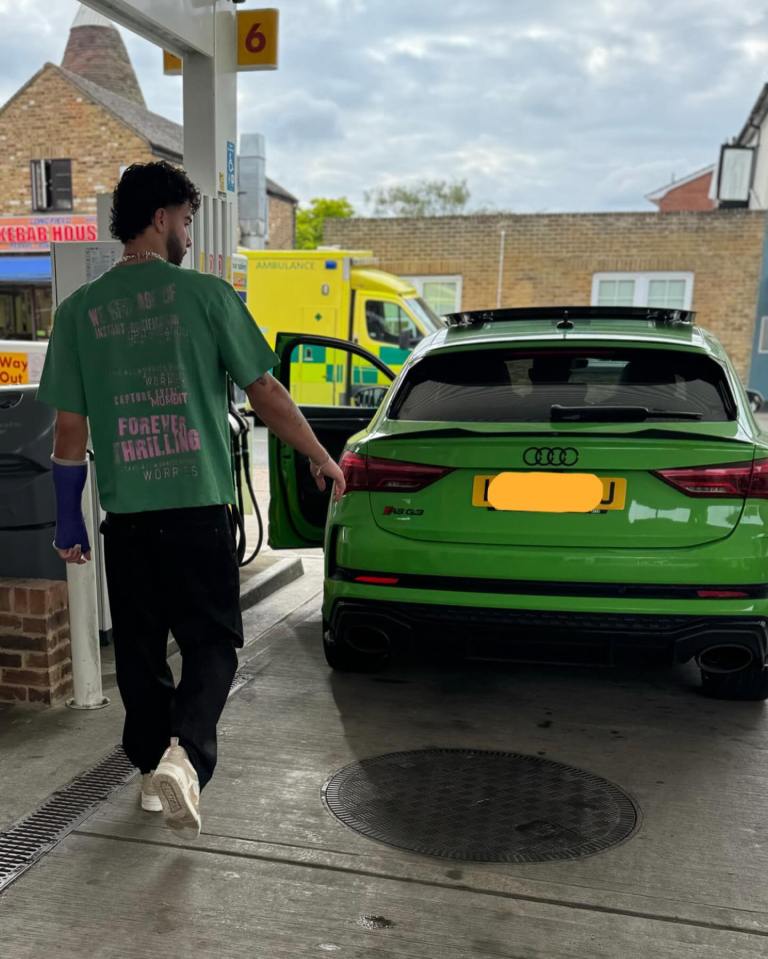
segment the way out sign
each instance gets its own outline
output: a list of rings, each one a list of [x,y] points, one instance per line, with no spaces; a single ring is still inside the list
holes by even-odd
[[[21,353],[0,352],[0,386],[19,385],[29,383],[29,362],[27,354]]]
[[[279,15],[278,9],[271,8],[267,9],[237,11],[237,71],[266,70],[278,69],[278,37]],[[169,75],[182,75],[182,59],[164,50],[164,74]]]

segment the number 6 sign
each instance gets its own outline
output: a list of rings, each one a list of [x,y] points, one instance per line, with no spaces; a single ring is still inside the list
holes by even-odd
[[[279,11],[275,9],[237,11],[237,29],[238,35],[237,54],[238,70],[261,70],[277,68],[278,39],[278,25]]]
[[[260,29],[261,23],[255,23],[246,36],[245,45],[248,52],[256,54],[261,52],[266,47],[266,38],[264,34]]]

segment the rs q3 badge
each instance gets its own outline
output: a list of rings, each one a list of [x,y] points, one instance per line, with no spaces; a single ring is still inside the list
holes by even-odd
[[[419,516],[423,515],[424,509],[402,508],[391,506],[384,506],[383,515],[388,516]]]

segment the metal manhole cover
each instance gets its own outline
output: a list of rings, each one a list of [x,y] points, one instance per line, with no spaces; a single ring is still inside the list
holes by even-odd
[[[571,859],[591,855],[626,840],[638,826],[639,811],[629,796],[616,785],[586,771],[539,757],[512,753],[463,749],[429,749],[387,754],[354,763],[335,774],[324,786],[323,796],[331,812],[346,825],[365,836],[393,846],[441,858],[486,862],[539,862]]]

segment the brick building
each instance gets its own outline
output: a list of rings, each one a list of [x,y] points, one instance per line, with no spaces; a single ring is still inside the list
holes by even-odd
[[[267,194],[268,238],[267,246],[271,249],[291,249],[295,248],[296,222],[296,214],[299,200],[278,184],[267,177],[266,184]]]
[[[712,181],[716,169],[714,164],[670,183],[646,196],[649,201],[658,207],[659,211],[663,213],[678,212],[702,212],[712,210],[718,206],[717,201],[713,198]]]
[[[61,66],[48,62],[0,108],[0,339],[47,338],[51,323],[51,299],[49,245],[51,241],[96,239],[96,195],[111,191],[126,164],[162,159],[179,164],[183,162],[183,127],[148,110],[122,38],[109,20],[82,6],[72,26]],[[267,181],[271,245],[293,247],[296,199],[275,183]]]
[[[617,213],[530,215],[476,215],[414,219],[326,219],[324,242],[350,249],[373,249],[381,268],[411,279],[439,313],[460,309],[565,304],[648,305],[694,308],[701,324],[721,339],[745,379],[749,368],[765,219],[764,212],[741,210],[692,213]]]

